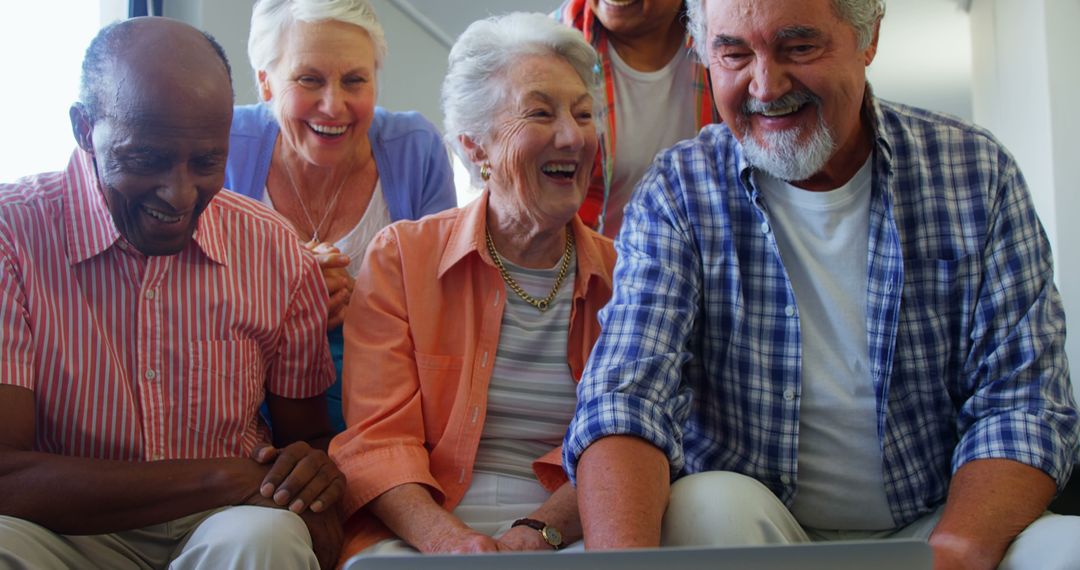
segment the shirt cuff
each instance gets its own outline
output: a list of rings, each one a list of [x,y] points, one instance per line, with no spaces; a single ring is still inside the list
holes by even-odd
[[[623,393],[608,393],[579,404],[575,417],[571,423],[563,447],[563,464],[571,481],[576,485],[576,471],[580,457],[587,447],[601,438],[614,435],[629,435],[644,439],[662,451],[667,456],[672,476],[682,470],[684,461],[681,428],[672,420],[668,411],[651,400]]]

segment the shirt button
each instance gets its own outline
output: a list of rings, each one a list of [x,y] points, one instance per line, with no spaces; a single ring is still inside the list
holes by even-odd
[[[793,389],[787,389],[783,391],[783,398],[788,401],[794,400],[795,396],[795,393]]]
[[[770,231],[770,227],[768,223],[769,222],[762,222],[760,225],[761,232],[764,234],[768,234]]]
[[[150,300],[154,299],[156,293],[152,290],[147,290],[144,295],[146,299]]]
[[[146,379],[150,380],[154,380],[157,376],[157,375],[156,371],[152,369],[147,369],[144,375]]]
[[[789,317],[793,317],[795,314],[795,307],[792,305],[787,305],[784,310],[785,314]]]
[[[791,483],[791,478],[789,475],[785,474],[780,476],[780,481],[785,485],[790,485]]]
[[[160,461],[163,459],[163,455],[159,452],[157,452],[152,455],[152,460],[155,461]]]

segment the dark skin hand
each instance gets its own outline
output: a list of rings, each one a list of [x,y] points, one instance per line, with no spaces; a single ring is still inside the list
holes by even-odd
[[[310,533],[314,550],[322,568],[331,568],[336,564],[343,541],[343,519],[338,499],[345,493],[345,479],[325,451],[333,434],[326,411],[326,402],[323,396],[302,400],[290,400],[267,394],[267,405],[273,418],[275,435],[285,435],[275,443],[280,447],[258,447],[252,455],[262,464],[274,461],[257,490],[248,500],[265,501],[275,508],[286,507],[302,517]]]
[[[327,570],[334,568],[338,560],[344,540],[343,525],[343,518],[340,508],[340,503],[335,503],[330,506],[322,508],[318,512],[310,508],[298,513],[308,530],[312,543],[312,547],[321,568]],[[245,504],[270,508],[282,508],[274,499],[265,497],[259,492],[253,492],[245,500]]]

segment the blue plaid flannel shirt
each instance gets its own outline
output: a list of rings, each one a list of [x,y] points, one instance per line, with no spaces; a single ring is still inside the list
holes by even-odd
[[[1074,464],[1079,425],[1064,348],[1065,318],[1053,277],[1051,252],[1023,179],[1012,157],[985,131],[945,116],[868,98],[864,110],[875,131],[868,264],[867,328],[886,490],[894,520],[903,526],[943,503],[952,471],[979,458],[1007,458],[1041,469],[1063,486]],[[579,386],[577,412],[565,439],[564,464],[573,480],[580,454],[593,442],[606,435],[628,434],[646,439],[667,454],[673,476],[711,470],[732,470],[758,479],[789,505],[796,490],[801,351],[798,308],[770,227],[767,202],[752,184],[751,170],[726,125],[714,125],[659,155],[628,207],[618,241],[614,296],[599,316],[603,330]]]

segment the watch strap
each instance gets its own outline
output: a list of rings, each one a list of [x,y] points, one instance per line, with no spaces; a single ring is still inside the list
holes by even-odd
[[[559,550],[565,546],[563,540],[561,532],[556,528],[536,519],[528,518],[521,518],[512,523],[511,528],[519,526],[526,526],[539,532],[541,538],[555,550]]]

